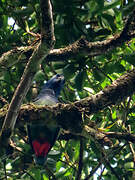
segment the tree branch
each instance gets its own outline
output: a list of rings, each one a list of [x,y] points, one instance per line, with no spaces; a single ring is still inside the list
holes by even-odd
[[[130,41],[134,36],[135,38],[135,11],[133,11],[128,18],[127,22],[124,27],[122,32],[120,34],[116,35],[110,39],[101,41],[94,42],[90,42],[84,37],[81,38],[72,44],[66,47],[58,49],[55,49],[51,50],[49,54],[44,59],[44,61],[50,62],[51,61],[60,61],[64,60],[65,61],[76,56],[76,54],[82,54],[92,56],[97,56],[103,54],[104,54],[115,48],[120,46],[124,43]],[[11,67],[12,65],[18,63],[16,62],[21,61],[21,58],[19,59],[16,57],[25,57],[30,55],[34,50],[34,47],[20,47],[22,48],[17,48],[8,52],[3,54],[0,59],[0,71],[4,71],[7,67]],[[48,25],[49,24],[51,18],[47,19],[46,21],[47,16],[45,14],[42,19],[42,36],[43,34],[45,40],[49,42],[49,38],[55,39],[53,33],[53,25],[51,22],[49,27]],[[51,3],[49,3],[45,5],[42,1],[42,8],[46,9],[48,7],[50,7]],[[43,30],[44,26],[44,22],[46,26],[48,26],[48,31],[44,32]],[[48,39],[46,36],[47,32],[49,34]],[[45,10],[44,12],[46,13],[49,11]],[[52,17],[52,14],[50,14],[50,17]],[[42,10],[43,13],[43,9]]]
[[[106,166],[109,166],[107,167],[111,170],[112,174],[114,174],[117,179],[120,180],[121,180],[121,175],[119,175],[111,165],[105,152],[104,151],[104,150],[100,145],[99,143],[98,145],[100,148],[102,156],[102,160],[103,159]]]
[[[101,162],[103,161],[99,162],[97,166],[93,169],[92,169],[90,173],[84,180],[89,180],[96,172],[100,167],[102,164]]]
[[[114,105],[117,103],[122,101],[129,96],[130,96],[134,93],[135,89],[135,70],[132,70],[118,79],[113,82],[110,86],[105,87],[103,91],[101,91],[95,95],[86,98],[79,101],[77,101],[71,104],[58,104],[54,106],[36,106],[31,104],[23,105],[20,110],[17,125],[24,123],[29,123],[33,121],[38,121],[38,122],[42,121],[46,124],[53,120],[55,124],[56,123],[59,124],[63,129],[70,130],[71,132],[79,135],[88,138],[91,136],[99,140],[106,140],[104,139],[107,135],[108,138],[119,138],[133,142],[135,142],[135,135],[124,133],[107,132],[103,133],[93,128],[86,126],[84,127],[82,120],[82,114],[83,114],[85,118],[85,115],[89,115],[97,112],[109,106]],[[8,110],[4,108],[0,110],[0,117],[3,118]]]
[[[48,0],[40,0],[41,4],[45,3],[43,7],[41,7],[42,19],[42,24],[41,31],[43,31],[42,35],[42,39],[40,43],[39,43],[29,59],[29,60],[25,69],[23,75],[19,84],[14,94],[10,104],[9,107],[8,111],[4,120],[0,136],[0,146],[7,146],[8,140],[15,125],[16,121],[19,111],[21,104],[27,93],[29,89],[32,82],[32,80],[37,70],[39,65],[42,61],[48,54],[51,49],[52,49],[54,42],[54,36],[53,29],[50,28],[53,28],[53,22],[50,1]],[[44,14],[45,11],[47,16],[47,12],[48,14],[46,20],[43,14]],[[44,21],[45,19],[47,22],[47,18],[49,18],[47,24],[45,23],[44,25]],[[46,12],[46,7],[49,10]],[[45,39],[45,38],[48,38],[46,42]]]
[[[52,11],[51,1],[49,0],[43,1],[45,0],[40,0],[40,5],[42,14],[40,15],[42,15],[41,26],[41,32],[42,40],[45,41],[46,45],[49,45],[49,50],[51,46],[52,48],[53,46],[55,41],[54,30],[53,18]]]
[[[30,104],[28,105],[23,105],[21,108],[18,119],[19,119],[18,124],[23,123],[35,121],[41,121],[41,120],[46,124],[50,122],[50,118],[52,122],[52,115],[53,117],[53,122],[59,124],[63,129],[67,129],[72,132],[80,134],[82,136],[89,138],[90,136],[94,136],[95,138],[100,140],[104,139],[105,136],[109,137],[114,136],[118,136],[115,138],[120,138],[134,142],[135,138],[134,135],[128,134],[120,134],[116,133],[112,134],[102,133],[94,129],[86,128],[83,127],[82,117],[82,113],[83,114],[89,115],[104,109],[105,108],[109,106],[114,105],[117,103],[122,101],[129,96],[130,96],[134,93],[135,89],[135,71],[133,68],[133,70],[122,76],[116,80],[109,86],[105,87],[103,91],[101,91],[95,95],[86,98],[79,101],[77,101],[71,104],[58,104],[54,106],[36,106],[36,107]],[[14,121],[13,114],[16,118],[17,117],[17,113],[16,109],[12,112],[12,107],[9,112],[8,118],[9,118],[7,122],[6,120],[6,125],[4,124],[5,128],[12,128]],[[4,117],[6,112],[7,112],[6,108],[2,109],[1,108],[0,114],[1,118]],[[20,101],[23,89],[19,89],[18,93],[19,91],[18,97],[14,98],[16,99]],[[13,108],[16,108],[16,100],[15,100],[13,104],[12,105]],[[10,122],[11,118],[13,120]]]
[[[135,143],[135,134],[127,133],[113,132],[107,132],[105,133],[108,138],[112,138],[121,139],[122,141],[122,139],[126,141],[131,141],[129,142]]]
[[[6,71],[9,67],[11,67],[17,63],[20,62],[21,64],[24,60],[25,64],[26,62],[27,64],[28,60],[32,54],[34,50],[35,47],[28,46],[26,47],[18,47],[7,52],[3,54],[0,58],[0,75],[2,75],[2,73]]]
[[[109,51],[113,49],[122,45],[123,43],[128,41],[132,39],[131,38],[135,37],[135,9],[130,15],[128,18],[128,19],[122,32],[118,35],[116,35],[110,39],[101,41],[94,42],[90,42],[84,37],[81,38],[72,44],[64,48],[59,49],[55,49],[51,51],[49,55],[46,57],[47,61],[53,61],[66,60],[75,56],[80,53],[81,54],[92,56],[97,56],[102,54],[106,54]]]
[[[123,101],[126,98],[132,95],[135,91],[135,69],[134,69],[123,75],[112,83],[111,85],[107,86],[101,91],[95,95],[89,97],[81,100],[74,103],[74,106],[81,109],[81,108],[85,108],[85,113],[89,115],[104,109],[105,108],[112,105],[118,104],[118,103]]]

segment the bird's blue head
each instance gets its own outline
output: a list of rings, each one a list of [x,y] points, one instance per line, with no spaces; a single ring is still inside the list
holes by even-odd
[[[46,82],[42,88],[41,93],[42,93],[47,89],[51,89],[55,92],[55,96],[58,97],[60,94],[60,92],[64,85],[65,81],[64,76],[61,74],[56,74],[56,75],[51,78],[51,79]]]

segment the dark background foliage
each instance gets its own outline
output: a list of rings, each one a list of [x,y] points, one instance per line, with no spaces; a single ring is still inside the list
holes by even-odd
[[[5,173],[4,167],[6,167],[6,176],[11,180],[28,179],[42,180],[51,179],[95,179],[117,179],[119,177],[126,180],[132,177],[134,165],[134,144],[125,140],[112,139],[113,147],[107,147],[100,146],[91,139],[87,140],[76,136],[76,139],[62,140],[57,141],[49,157],[46,167],[36,167],[32,160],[30,148],[28,144],[25,128],[16,128],[12,140],[16,149],[11,157],[6,158],[6,166],[3,163],[4,156],[0,161],[0,179],[5,179]],[[46,63],[43,61],[39,70],[34,77],[33,84],[26,97],[24,103],[30,102],[37,94],[44,82],[57,73],[63,73],[65,77],[66,81],[65,87],[61,94],[61,98],[63,102],[73,102],[97,93],[114,80],[133,68],[134,64],[135,39],[132,40],[113,50],[105,54],[93,57],[82,53],[78,53],[73,57],[66,60],[53,61]],[[133,11],[135,4],[134,0],[52,0],[54,23],[56,42],[55,49],[64,47],[74,42],[84,35],[91,42],[106,40],[107,38],[111,38],[121,32],[124,26],[127,16]],[[29,31],[36,34],[40,32],[41,17],[39,0],[0,0],[0,55],[8,51],[17,47],[32,45],[36,38],[29,33]],[[134,120],[135,112],[134,107],[135,95],[126,99],[121,103],[115,106],[109,107],[103,111],[93,114],[88,119],[96,124],[96,128],[100,128],[105,131],[126,132],[134,133],[135,124]],[[0,88],[1,96],[10,102],[14,92],[19,82],[25,67],[26,57],[22,57],[21,61],[11,67],[0,76]]]

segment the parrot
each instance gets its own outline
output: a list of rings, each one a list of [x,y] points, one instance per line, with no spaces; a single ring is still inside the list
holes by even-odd
[[[32,148],[34,155],[34,160],[36,164],[41,165],[43,166],[45,163],[49,152],[53,146],[56,140],[60,130],[60,127],[56,126],[57,125],[52,126],[46,125],[42,123],[33,123],[35,124],[31,124],[27,125],[27,127],[29,142]],[[58,103],[59,102],[58,98],[60,94],[60,92],[64,86],[65,80],[63,75],[61,74],[57,74],[54,76],[44,84],[38,96],[34,99],[33,103],[37,105],[54,105]]]

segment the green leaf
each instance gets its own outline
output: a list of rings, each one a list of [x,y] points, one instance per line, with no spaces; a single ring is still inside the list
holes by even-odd
[[[0,28],[4,27],[3,26],[3,18],[4,17],[0,16]]]
[[[112,9],[119,5],[120,5],[121,1],[120,0],[117,0],[113,1],[109,1],[112,3],[106,3],[106,5],[104,7],[104,11],[106,11],[110,9]]]
[[[45,79],[45,76],[43,72],[41,70],[39,71],[35,74],[34,80],[37,82],[46,80]]]
[[[132,2],[130,3],[126,6],[124,6],[126,7],[122,9],[122,12],[124,16],[126,16],[130,14],[133,10],[135,6],[135,2]]]
[[[55,70],[61,69],[65,67],[65,63],[63,62],[54,62],[56,63],[52,63]]]
[[[41,178],[41,174],[40,169],[34,169],[34,171],[33,171],[35,175],[34,176],[36,180],[41,180],[42,176]]]
[[[8,72],[9,71],[5,72],[4,76],[4,80],[9,83],[10,83],[11,79],[10,73]]]
[[[124,166],[126,170],[131,169],[135,168],[134,167],[134,162],[128,162],[124,164]]]
[[[28,7],[23,9],[19,10],[21,9],[15,10],[14,11],[14,15],[17,16],[24,16],[29,15],[33,13],[33,8],[32,7]]]
[[[114,62],[116,63],[113,62],[111,63],[109,63],[104,66],[104,70],[106,73],[111,74],[115,72],[116,73],[120,73],[124,71],[125,71],[125,67],[121,64],[119,63],[121,62]]]
[[[69,79],[73,77],[76,70],[76,66],[75,68],[74,64],[69,64],[65,66],[63,70],[64,77],[67,79]]]
[[[58,172],[62,166],[64,164],[60,161],[59,160],[56,164],[56,172]]]
[[[135,66],[135,54],[130,54],[128,55],[124,55],[123,57],[125,60],[126,61]]]
[[[111,28],[113,32],[114,31],[116,30],[116,26],[114,22],[114,17],[109,14],[105,13],[103,14],[102,14],[101,18],[103,22],[105,25],[105,27]]]
[[[78,91],[82,91],[84,82],[87,76],[87,75],[86,71],[82,71],[78,73],[75,78],[75,87],[76,87]]]
[[[101,29],[97,31],[96,34],[97,36],[101,36],[101,35],[105,36],[106,35],[110,35],[111,31],[107,29]]]
[[[100,152],[95,143],[96,142],[91,141],[91,142],[90,146],[95,154],[99,157],[101,156]]]
[[[43,176],[43,180],[48,180],[48,178],[44,173]]]
[[[114,69],[115,67],[114,72],[119,73],[126,71],[125,70],[124,66],[118,62],[117,61],[114,65]]]
[[[64,175],[65,177],[65,174],[70,170],[66,169],[63,169],[63,170],[56,173],[55,176],[57,179],[63,178]]]
[[[93,70],[93,75],[96,80],[101,82],[102,81],[103,81],[105,77],[103,73],[96,69]]]
[[[47,165],[51,170],[56,171],[56,161],[52,158],[47,158]]]
[[[60,153],[60,151],[52,150],[49,152],[49,155],[59,155]]]
[[[113,119],[116,119],[117,116],[116,111],[113,111],[112,116]]]

